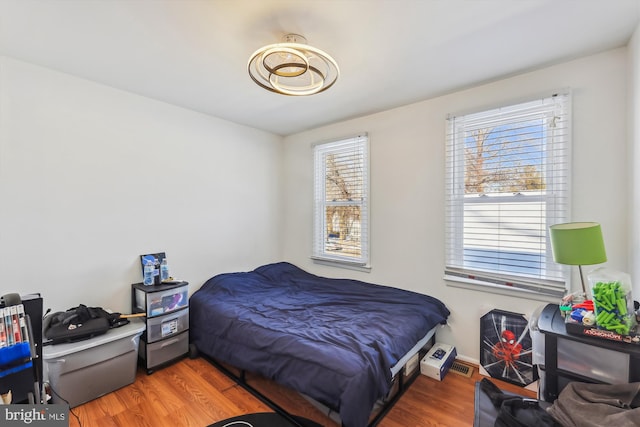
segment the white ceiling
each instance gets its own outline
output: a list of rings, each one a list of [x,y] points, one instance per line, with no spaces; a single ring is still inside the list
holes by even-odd
[[[274,133],[288,135],[336,121],[366,115],[592,53],[625,45],[637,26],[640,14],[640,0],[47,0],[0,0],[0,54],[37,64],[117,88]],[[302,33],[311,45],[324,50],[336,59],[342,71],[337,83],[328,91],[308,97],[289,97],[264,91],[249,78],[246,69],[248,57],[260,46],[279,42],[285,33]]]

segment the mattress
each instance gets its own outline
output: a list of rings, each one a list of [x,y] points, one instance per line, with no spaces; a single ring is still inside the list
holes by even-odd
[[[332,279],[314,275],[285,262],[262,266],[250,272],[225,273],[209,279],[190,299],[190,339],[199,351],[212,358],[250,372],[254,372],[300,392],[338,411],[345,427],[364,427],[376,401],[388,394],[394,369],[399,369],[400,363],[435,326],[446,323],[449,312],[445,305],[434,297],[395,288],[347,279]]]

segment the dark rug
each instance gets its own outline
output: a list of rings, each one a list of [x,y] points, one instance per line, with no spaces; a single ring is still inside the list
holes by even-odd
[[[209,427],[295,427],[295,425],[282,416],[276,413],[253,413],[231,418],[211,424]],[[302,417],[292,416],[299,424],[305,427],[322,427],[321,425]]]

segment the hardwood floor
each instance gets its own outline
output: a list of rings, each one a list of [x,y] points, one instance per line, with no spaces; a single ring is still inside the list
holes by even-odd
[[[70,427],[205,427],[217,421],[247,413],[272,411],[203,358],[192,359],[188,358],[148,375],[140,368],[134,383],[73,409],[77,417],[70,415]],[[474,367],[473,377],[469,378],[451,372],[440,382],[422,375],[418,377],[408,390],[378,425],[382,427],[472,426],[474,413],[474,384],[483,378]],[[313,420],[324,426],[333,427],[338,425],[299,395],[276,385],[269,381],[252,378],[252,384],[260,384],[261,389],[268,389],[268,396],[286,409]],[[492,379],[500,388],[534,397],[534,393],[513,385]]]

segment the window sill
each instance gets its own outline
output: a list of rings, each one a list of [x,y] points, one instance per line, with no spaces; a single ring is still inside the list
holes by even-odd
[[[328,266],[348,269],[363,272],[370,273],[372,267],[368,264],[364,264],[349,263],[349,262],[332,259],[316,257],[311,257],[312,261],[317,264]]]
[[[447,286],[455,287],[480,292],[497,294],[514,297],[521,299],[523,298],[551,303],[558,303],[559,297],[551,295],[542,294],[538,292],[526,290],[527,289],[512,288],[505,286],[474,280],[453,276],[445,275],[443,278]]]

